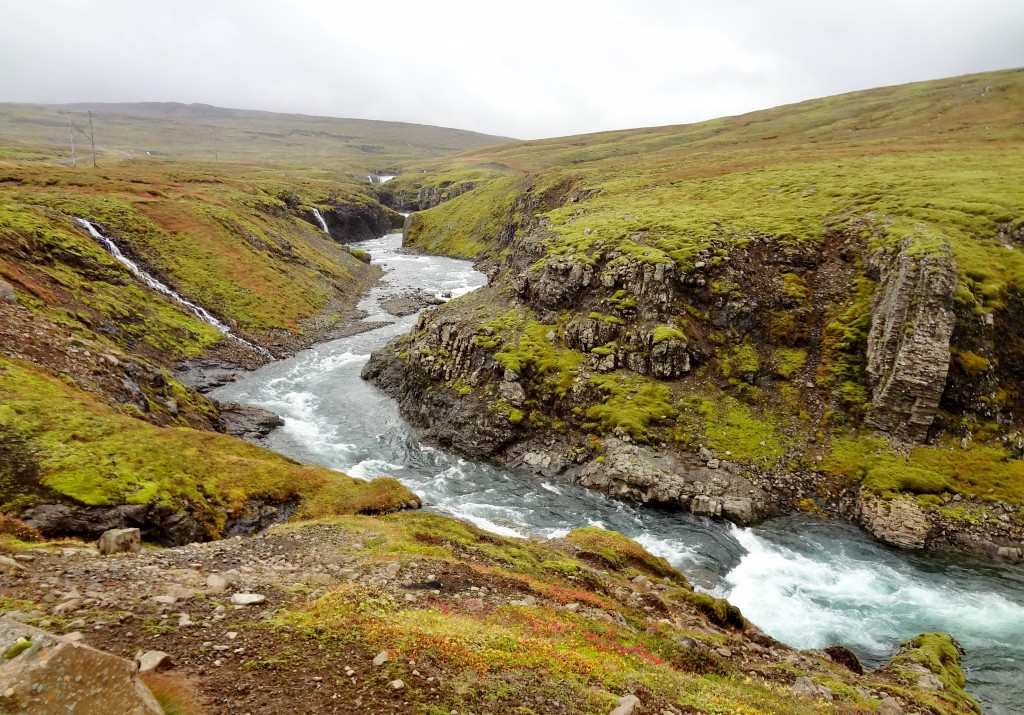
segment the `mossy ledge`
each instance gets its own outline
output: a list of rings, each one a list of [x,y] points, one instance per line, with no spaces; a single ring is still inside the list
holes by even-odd
[[[406,174],[404,187],[457,185],[473,171],[472,187],[408,218],[405,240],[412,248],[478,258],[492,280],[488,287],[427,313],[412,332],[374,355],[363,374],[394,396],[427,437],[469,454],[570,478],[620,497],[664,503],[745,524],[797,509],[855,520],[883,540],[905,547],[957,550],[1008,560],[1024,560],[1024,450],[1019,356],[1024,342],[1020,296],[1024,283],[1024,158],[1017,140],[1024,111],[1024,71],[1014,70],[849,94],[706,123],[547,140],[479,150]]]

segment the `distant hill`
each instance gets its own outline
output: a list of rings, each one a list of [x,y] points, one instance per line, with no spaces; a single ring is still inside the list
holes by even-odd
[[[513,140],[462,130],[406,123],[324,117],[224,108],[201,104],[143,102],[139,103],[90,103],[55,105],[0,103],[0,156],[24,155],[26,147],[56,155],[70,153],[67,111],[73,112],[73,122],[84,130],[88,129],[87,111],[92,112],[98,154],[125,156],[166,156],[173,159],[238,161],[338,168],[360,173],[391,173],[412,162],[436,158]],[[88,153],[88,139],[76,131],[75,143],[80,155]]]

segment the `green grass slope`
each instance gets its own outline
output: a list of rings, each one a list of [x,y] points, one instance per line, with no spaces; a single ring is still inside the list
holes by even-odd
[[[60,501],[89,506],[115,506],[121,504],[162,504],[176,511],[188,509],[212,539],[221,535],[227,518],[240,515],[250,500],[273,502],[300,500],[299,513],[306,516],[352,513],[378,513],[401,509],[417,498],[393,479],[382,478],[367,482],[320,467],[304,466],[273,452],[222,434],[183,427],[163,428],[153,426],[27,363],[0,358],[0,442],[5,458],[0,470],[0,512],[17,513],[38,503]]]
[[[234,333],[281,354],[303,347],[349,319],[360,292],[380,274],[353,250],[323,234],[311,212],[318,207],[330,220],[338,210],[338,232],[349,219],[362,230],[385,231],[402,217],[377,203],[365,184],[234,164],[121,159],[99,169],[20,160],[0,160],[0,356],[0,464],[26,463],[25,471],[0,468],[0,511],[17,514],[30,505],[49,501],[91,506],[152,503],[192,512],[211,538],[249,501],[276,502],[300,500],[309,514],[405,505],[413,496],[394,482],[368,487],[328,470],[301,466],[224,434],[217,405],[175,380],[170,370],[181,360],[215,357],[251,366],[263,358],[199,319],[180,304],[147,287],[72,220],[77,216],[91,220],[147,271],[230,326]]]

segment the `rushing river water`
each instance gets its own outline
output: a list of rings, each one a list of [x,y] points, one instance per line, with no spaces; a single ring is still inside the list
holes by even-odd
[[[287,360],[272,363],[213,393],[215,398],[256,404],[281,414],[286,424],[266,438],[268,446],[298,460],[320,464],[360,477],[393,475],[421,496],[427,508],[462,518],[499,533],[517,535],[527,532],[557,537],[576,527],[594,524],[625,533],[687,573],[695,584],[729,599],[766,632],[791,645],[810,649],[840,642],[855,651],[868,666],[885,662],[900,640],[925,631],[950,631],[965,647],[968,690],[994,715],[1024,712],[1024,571],[955,557],[913,554],[884,547],[853,526],[798,516],[783,518],[749,529],[684,514],[620,502],[556,479],[543,479],[459,457],[420,443],[392,400],[358,377],[370,353],[411,328],[415,315],[362,334],[316,346]],[[465,261],[401,254],[399,234],[358,244],[384,267],[386,284],[373,289],[359,305],[376,321],[386,316],[376,303],[387,296],[416,289],[459,296],[483,284],[485,279]]]

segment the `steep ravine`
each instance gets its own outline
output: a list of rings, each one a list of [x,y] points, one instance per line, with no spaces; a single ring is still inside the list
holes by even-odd
[[[561,474],[613,496],[674,507],[747,524],[800,509],[854,521],[885,542],[904,547],[959,551],[1011,561],[1024,560],[1024,512],[1019,505],[954,489],[946,476],[905,459],[925,439],[974,447],[944,406],[945,395],[961,394],[963,421],[992,419],[996,385],[1015,395],[1012,366],[979,357],[999,350],[987,325],[1004,318],[956,308],[957,269],[947,247],[923,252],[908,240],[894,252],[875,249],[853,228],[828,234],[824,252],[814,245],[775,250],[770,239],[753,239],[740,250],[699,252],[685,269],[655,254],[595,242],[586,254],[562,247],[546,233],[545,220],[526,211],[502,253],[489,253],[493,285],[423,316],[412,331],[372,356],[362,375],[400,402],[402,413],[430,439],[471,457],[492,459],[549,476]],[[414,215],[407,223],[407,241],[414,243],[428,229]],[[552,199],[531,197],[528,189],[514,204],[542,210]],[[984,369],[964,370],[965,356],[974,356]],[[935,446],[926,456],[941,462],[942,447]],[[1005,424],[1014,418],[1008,410],[995,417]],[[570,186],[559,201],[577,200]]]
[[[801,515],[770,521],[756,528],[734,528],[725,521],[608,498],[567,478],[571,471],[546,477],[461,457],[420,441],[428,435],[413,430],[400,416],[397,403],[359,378],[363,365],[390,340],[443,313],[452,305],[489,295],[485,286],[423,316],[394,319],[394,324],[316,347],[243,376],[213,393],[219,399],[255,404],[280,414],[285,424],[265,437],[267,446],[301,461],[320,464],[357,476],[393,475],[422,499],[426,509],[466,519],[495,533],[510,535],[527,533],[558,537],[575,528],[595,523],[622,532],[685,571],[694,583],[735,601],[761,627],[776,638],[801,647],[820,647],[837,642],[850,646],[871,667],[884,663],[900,638],[925,630],[950,630],[965,644],[969,689],[995,713],[1012,712],[1014,668],[1020,657],[1014,642],[1021,639],[1020,574],[1008,567],[996,567],[960,558],[945,558],[894,551],[843,524]],[[433,293],[462,293],[483,279],[462,262],[401,252],[396,235],[361,245],[387,267],[386,285],[374,299],[422,287]],[[459,437],[469,443],[487,439],[472,429]],[[441,390],[426,393],[428,400]]]

